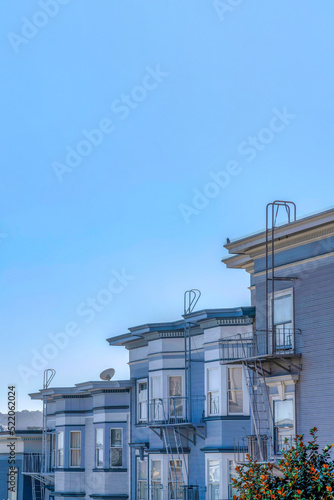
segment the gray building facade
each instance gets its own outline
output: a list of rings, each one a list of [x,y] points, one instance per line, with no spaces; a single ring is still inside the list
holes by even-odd
[[[127,333],[109,338],[108,343],[113,346],[124,346],[129,352],[130,381],[81,383],[73,388],[48,389],[48,405],[49,461],[52,480],[45,490],[50,499],[88,498],[148,500],[229,500],[234,493],[232,482],[236,463],[244,460],[247,451],[260,461],[278,461],[283,446],[290,446],[297,433],[307,433],[311,427],[318,426],[320,445],[331,443],[334,432],[334,371],[331,355],[334,345],[333,329],[334,319],[334,209],[298,220],[294,215],[294,206],[288,202],[273,202],[267,209],[267,230],[228,243],[224,246],[231,255],[222,260],[228,268],[245,270],[250,276],[251,306],[202,310],[187,309],[182,319],[172,322],[141,325],[130,329]],[[287,224],[278,225],[274,214],[278,209],[286,209],[290,220]],[[44,396],[41,390],[34,398]]]

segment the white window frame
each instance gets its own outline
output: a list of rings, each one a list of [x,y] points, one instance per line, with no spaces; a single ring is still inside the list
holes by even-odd
[[[118,428],[110,428],[109,433],[109,467],[112,468],[121,468],[123,467],[124,459],[123,447],[124,441],[123,428],[122,428],[116,427]],[[112,449],[121,449],[121,455],[122,461],[121,465],[116,466],[111,463],[112,462],[111,458],[112,452],[111,454]],[[111,431],[113,431],[114,430],[120,430],[121,432],[121,446],[112,446],[111,441]]]
[[[164,484],[164,457],[161,455],[150,455],[149,472],[149,491],[151,492],[150,499],[151,500],[163,500],[164,498],[163,486]],[[161,466],[160,471],[161,469],[161,473],[160,484],[157,480],[153,482],[152,474],[153,470],[152,462],[154,462],[155,461],[159,461]],[[161,495],[155,495],[154,493],[153,484],[161,485]]]
[[[80,468],[81,466],[81,450],[82,440],[81,431],[74,430],[70,430],[69,437],[69,467],[72,468]],[[71,435],[74,434],[79,434],[80,437],[79,438],[80,446],[77,448],[72,448],[71,445]],[[77,465],[72,465],[72,451],[78,451],[79,449],[79,464]]]
[[[104,464],[104,428],[102,427],[96,427],[95,430],[95,468],[103,468]],[[97,440],[97,431],[102,431],[102,444],[99,446],[98,447]],[[102,451],[102,465],[99,465],[98,462],[98,456],[100,452],[101,449]]]
[[[150,500],[170,500],[170,497],[168,495],[168,487],[170,476],[168,460],[167,454],[149,454],[149,488],[151,492],[150,496]],[[159,498],[153,495],[152,482],[152,471],[153,473],[152,465],[152,461],[156,460],[161,462],[161,479],[159,484],[162,484],[161,494]],[[182,464],[182,471],[184,480],[186,485],[187,477],[186,471],[188,470],[188,456],[183,454],[181,458]]]
[[[184,418],[185,414],[184,393],[185,395],[185,384],[184,371],[180,371],[173,373],[167,373],[167,396],[169,404],[168,413],[169,417]],[[181,395],[175,397],[170,394],[170,379],[177,377],[181,379]],[[175,398],[173,404],[172,399],[173,397]],[[179,398],[179,401],[176,399]],[[173,414],[176,413],[176,415]]]
[[[272,412],[273,421],[272,422],[272,435],[274,440],[275,427],[275,423],[274,402],[277,401],[281,401],[292,400],[293,402],[293,427],[291,435],[293,440],[296,436],[296,405],[295,392],[290,392],[285,395],[285,396],[283,400],[279,395],[270,395],[270,401]],[[281,456],[281,453],[276,455]],[[276,453],[276,450],[273,451]]]
[[[214,366],[207,367],[206,372],[206,380],[207,392],[206,390],[207,398],[206,412],[207,416],[216,416],[221,415],[221,383],[218,382],[218,387],[214,390],[210,390],[209,383],[210,385],[210,372],[215,371],[217,371],[218,377],[217,375],[218,381],[222,382],[221,381],[221,367],[216,365]],[[216,412],[211,412],[211,394],[213,393],[218,393],[218,411]]]
[[[219,461],[220,480],[219,491],[219,498],[224,499],[228,499],[230,491],[230,468],[229,466],[231,461],[234,461],[234,453],[205,453],[205,481],[207,492],[207,500],[213,500],[210,498],[209,481],[209,460],[215,460]]]
[[[244,393],[245,395],[244,386],[244,373],[243,366],[241,365],[232,365],[227,367],[227,415],[236,416],[245,414],[245,400]],[[242,401],[243,405],[242,412],[230,412],[229,409],[229,396],[230,392],[241,392],[242,394]],[[242,384],[242,388],[240,389],[234,390],[230,390],[229,387],[229,376],[230,370],[234,370],[237,369],[241,370]]]
[[[137,481],[137,494],[136,496],[137,500],[148,500],[149,494],[149,478],[148,474],[149,470],[148,463],[148,457],[144,457],[142,461],[138,456],[137,458],[137,477],[136,475]],[[139,463],[141,462],[146,462],[147,472],[147,474],[146,479],[140,478],[139,477]],[[141,484],[145,485],[146,484],[147,491],[147,495],[144,497],[140,497]]]
[[[137,421],[138,423],[147,422],[148,418],[148,406],[149,402],[148,393],[148,378],[143,378],[145,379],[141,379],[137,380]],[[139,390],[139,388],[141,384],[146,384],[147,390],[146,388],[147,396],[146,394],[146,399],[139,399],[141,398]],[[141,416],[141,406],[142,404],[146,405],[146,418]]]
[[[224,497],[223,496],[223,477],[222,458],[222,454],[215,453],[205,454],[205,474],[206,478],[205,478],[207,493],[207,499],[210,500],[214,500],[212,496],[211,497],[210,487],[209,478],[209,472],[210,462],[213,461],[218,461],[219,463],[219,472],[220,476],[219,481],[219,498],[226,498]]]
[[[56,463],[56,467],[59,468],[64,468],[64,441],[65,435],[64,431],[57,431],[57,444]],[[62,436],[62,447],[59,447],[60,436]]]
[[[274,292],[274,300],[279,298],[282,297],[289,295],[291,296],[291,309],[292,313],[291,324],[291,328],[292,332],[294,331],[295,319],[294,295],[294,289],[295,288],[291,287],[290,288],[277,291]],[[271,330],[272,320],[272,293],[269,293],[269,330]],[[295,347],[294,343],[295,339],[293,334],[292,339],[292,351]],[[269,349],[272,349],[271,343],[270,335],[269,338]]]
[[[237,465],[237,464],[234,459],[231,459],[227,461],[228,473],[228,497],[226,497],[230,500],[233,500],[233,497],[234,495],[232,491],[232,488],[235,488],[234,484],[232,482],[232,477],[231,470],[232,466],[234,469]],[[236,472],[236,476],[238,477],[238,475]]]
[[[149,392],[149,410],[150,414],[149,417],[151,421],[158,421],[162,420],[163,416],[163,412],[162,403],[163,397],[162,374],[155,375],[151,376],[150,375]],[[153,393],[154,380],[158,381],[157,386],[159,390],[157,395]]]

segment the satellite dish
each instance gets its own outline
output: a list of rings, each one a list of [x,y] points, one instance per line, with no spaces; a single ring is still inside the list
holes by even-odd
[[[112,368],[108,368],[110,369],[107,369],[102,372],[101,371],[100,378],[103,380],[107,381],[111,380],[111,379],[114,375],[115,374],[115,370]]]

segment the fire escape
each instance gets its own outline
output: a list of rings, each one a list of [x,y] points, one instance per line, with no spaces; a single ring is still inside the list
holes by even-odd
[[[296,221],[296,207],[293,202],[283,201],[275,201],[268,204],[266,208],[265,266],[265,310],[266,328],[262,330],[255,330],[248,334],[242,334],[220,340],[220,355],[222,364],[235,364],[242,365],[249,397],[252,427],[252,434],[235,444],[236,461],[243,461],[246,453],[262,462],[274,460],[277,453],[275,442],[272,408],[270,403],[269,392],[266,379],[271,373],[271,368],[274,364],[286,373],[290,373],[292,369],[299,372],[300,368],[299,358],[300,330],[294,327],[290,328],[275,323],[275,285],[277,281],[294,282],[298,278],[291,276],[282,276],[275,272],[275,231],[277,227],[277,219],[280,209],[285,209],[287,216],[288,224]],[[257,316],[261,313],[257,305]]]
[[[47,412],[48,398],[45,392],[49,386],[55,375],[55,370],[51,369],[44,370],[43,389],[43,417],[42,440],[42,453],[25,453],[23,459],[23,474],[27,475],[31,477],[32,495],[33,500],[44,500],[45,496],[45,488],[54,486],[54,471],[52,467],[50,449],[49,443],[51,443],[50,436],[47,425]]]
[[[200,496],[199,485],[189,485],[189,472],[186,457],[188,451],[187,444],[191,442],[196,445],[197,436],[204,439],[204,410],[205,396],[192,396],[192,386],[191,371],[194,360],[192,357],[191,334],[192,323],[185,320],[184,329],[185,375],[185,396],[177,396],[166,398],[149,400],[149,427],[162,439],[167,456],[169,473],[168,490],[168,499],[183,500],[199,500]],[[194,309],[201,295],[199,290],[192,289],[184,293],[184,315],[191,313]],[[158,489],[155,493],[154,488],[150,497],[154,500],[163,499]]]

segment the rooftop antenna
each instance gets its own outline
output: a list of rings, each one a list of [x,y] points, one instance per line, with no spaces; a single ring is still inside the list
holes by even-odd
[[[191,397],[192,393],[191,388],[191,322],[185,320],[184,329],[184,338],[185,360],[185,375],[186,397],[186,414],[190,422],[191,416]],[[201,296],[200,290],[196,289],[189,289],[184,294],[184,315],[190,314],[196,306]]]
[[[56,374],[56,371],[53,369],[47,369],[44,371],[43,382],[43,419],[42,442],[42,472],[45,473],[47,472],[47,404],[48,398],[45,392],[47,390]]]
[[[106,381],[110,381],[114,375],[115,373],[115,371],[112,367],[101,372],[100,377],[102,380]]]

